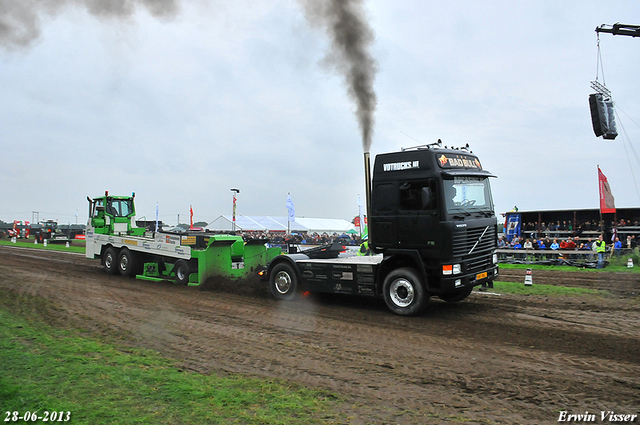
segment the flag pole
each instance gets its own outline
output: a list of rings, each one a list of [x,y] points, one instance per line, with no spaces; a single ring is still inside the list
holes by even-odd
[[[604,233],[604,228],[602,214],[602,205],[600,199],[600,198],[602,195],[600,193],[600,184],[601,186],[600,179],[600,173],[599,164],[597,164],[598,174],[598,178],[599,198],[599,210],[600,224],[601,232]]]
[[[290,228],[291,217],[290,210],[288,207],[287,221],[288,225],[287,230],[287,234],[290,238],[291,235]],[[288,200],[290,200],[290,193],[288,193]]]
[[[287,200],[286,204],[287,210],[287,233],[290,238],[291,234],[291,229],[290,231],[291,226],[290,225],[291,221],[295,221],[295,212],[293,203],[291,199],[290,192],[288,192]]]

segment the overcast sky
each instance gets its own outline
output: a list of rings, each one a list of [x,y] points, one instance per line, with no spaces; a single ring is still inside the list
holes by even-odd
[[[23,45],[5,38],[0,46],[0,220],[31,220],[33,210],[43,219],[57,219],[62,223],[87,221],[87,196],[136,193],[138,216],[154,219],[156,202],[164,223],[188,222],[189,206],[193,205],[194,221],[208,221],[232,212],[232,188],[239,188],[237,215],[285,216],[287,193],[291,193],[297,216],[351,219],[358,214],[357,195],[364,196],[363,158],[360,130],[342,78],[325,60],[331,45],[326,33],[310,25],[296,0],[178,1],[176,11],[165,13],[140,7],[129,18],[97,17],[78,0],[53,12],[33,12],[35,27],[41,32],[22,39]],[[441,1],[378,0],[362,2],[375,37],[370,51],[377,64],[374,87],[377,98],[371,155],[443,139],[444,145],[469,145],[485,167],[499,177],[492,182],[497,214],[517,206],[520,210],[598,208],[597,163],[608,178],[617,207],[639,207],[640,166],[635,152],[640,152],[640,38],[599,34],[605,83],[612,92],[620,119],[618,139],[609,142],[594,136],[587,99],[597,70],[597,25],[617,23],[640,24],[640,1]]]

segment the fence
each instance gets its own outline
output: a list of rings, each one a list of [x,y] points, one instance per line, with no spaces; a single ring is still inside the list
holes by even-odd
[[[556,250],[546,249],[542,250],[505,248],[496,250],[499,262],[505,262],[514,260],[527,261],[543,261],[563,259],[572,260],[580,262],[588,262],[597,261],[597,252],[590,250]],[[607,247],[606,258],[616,257],[625,258],[629,257],[634,254],[634,249],[625,248],[618,250],[612,250],[611,247]]]

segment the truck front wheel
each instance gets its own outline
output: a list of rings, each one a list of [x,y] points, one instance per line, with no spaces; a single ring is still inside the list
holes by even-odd
[[[416,270],[409,268],[400,268],[389,273],[384,280],[383,290],[383,294],[386,305],[393,313],[404,316],[410,316],[418,314],[426,307],[427,299],[424,288]]]
[[[270,280],[269,278],[271,294],[278,300],[292,300],[296,296],[298,284],[298,279],[294,269],[291,265],[284,263],[280,263],[275,266],[270,274]]]
[[[117,265],[117,261],[118,255],[116,249],[112,247],[108,247],[103,253],[102,258],[102,263],[104,271],[109,274],[114,274],[118,271]]]

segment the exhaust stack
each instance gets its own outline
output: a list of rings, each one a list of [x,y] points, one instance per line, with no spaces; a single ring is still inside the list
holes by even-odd
[[[370,214],[371,208],[371,179],[370,152],[366,151],[364,154],[364,161],[365,181],[366,203],[366,216],[369,224],[371,216]],[[368,228],[368,237],[370,249],[374,248],[370,244],[371,238],[371,230],[372,229]],[[360,224],[364,226],[364,223]]]

